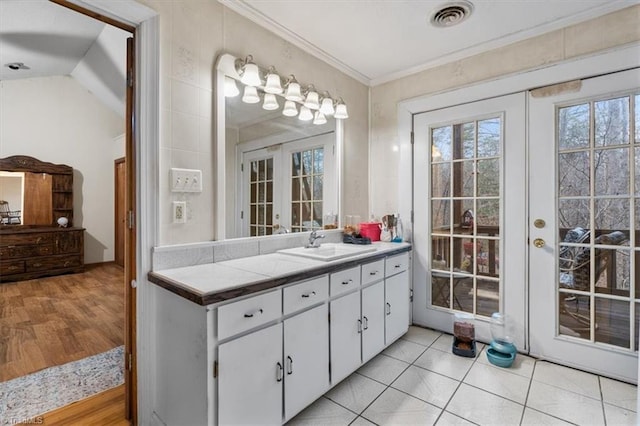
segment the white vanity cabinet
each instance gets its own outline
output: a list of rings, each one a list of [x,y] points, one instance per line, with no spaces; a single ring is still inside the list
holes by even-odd
[[[218,334],[224,338],[233,337],[228,330],[246,331],[249,324],[255,327],[281,318],[283,314],[293,314],[270,326],[220,344],[218,348],[218,425],[280,424],[284,421],[288,420],[329,389],[329,335],[327,298],[328,294],[328,278],[327,275],[282,289],[218,307]],[[277,305],[278,315],[271,314]],[[310,309],[304,310],[318,303],[322,303]]]
[[[402,246],[388,254],[378,254],[345,264],[329,264],[315,272],[303,271],[294,276],[279,278],[281,285],[258,281],[261,290],[248,290],[244,287],[235,287],[215,302],[197,303],[185,295],[186,284],[178,292],[159,289],[156,295],[158,310],[157,322],[158,338],[155,364],[157,392],[153,415],[164,424],[223,425],[243,424],[280,425],[289,420],[407,331],[409,322],[409,297],[408,250]],[[169,289],[173,281],[169,275],[162,284]],[[208,272],[217,268],[208,266],[200,268]],[[226,273],[227,269],[219,268],[219,274]]]

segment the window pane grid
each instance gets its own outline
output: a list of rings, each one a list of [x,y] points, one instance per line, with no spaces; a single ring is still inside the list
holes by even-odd
[[[291,153],[292,165],[291,190],[292,195],[291,206],[292,218],[291,231],[296,232],[309,231],[323,228],[323,216],[322,211],[324,176],[324,148],[316,148],[307,150]]]
[[[249,218],[249,224],[250,236],[272,235],[273,231],[273,222],[272,218],[273,206],[273,158],[255,160],[250,162],[249,187],[250,185]]]
[[[499,310],[500,289],[501,283],[499,269],[500,225],[500,203],[502,124],[500,116],[450,125],[431,129],[430,137],[431,145],[431,223],[430,232],[432,243],[431,302],[433,306],[473,313],[482,316],[489,316]]]
[[[558,334],[581,338],[594,343],[611,345],[631,350],[637,350],[637,318],[635,303],[640,295],[638,288],[638,260],[639,228],[637,191],[639,174],[638,157],[631,144],[638,141],[638,93],[630,95],[596,99],[575,105],[557,107],[557,157],[558,183],[557,210],[558,236]]]

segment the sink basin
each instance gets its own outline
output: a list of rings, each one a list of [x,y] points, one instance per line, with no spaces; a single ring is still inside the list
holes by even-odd
[[[325,261],[331,261],[358,255],[370,252],[376,251],[376,247],[369,245],[354,245],[335,243],[326,243],[317,248],[310,248],[300,247],[288,249],[278,250],[278,253]]]

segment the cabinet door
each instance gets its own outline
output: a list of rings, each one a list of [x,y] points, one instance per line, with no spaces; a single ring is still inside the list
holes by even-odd
[[[56,254],[79,253],[82,245],[81,243],[82,239],[82,231],[66,231],[64,232],[58,232],[56,235]]]
[[[384,349],[385,345],[385,309],[384,282],[381,281],[373,285],[362,290],[362,362],[367,361]]]
[[[404,272],[385,279],[385,315],[386,313],[385,325],[386,345],[388,345],[407,332],[409,324],[409,311],[410,307],[409,292],[409,280],[408,271]]]
[[[329,338],[328,305],[324,304],[308,311],[287,319],[284,324],[285,412],[285,421],[288,420],[326,392],[329,388]]]
[[[265,329],[252,333],[219,346],[218,353],[219,370],[218,383],[218,424],[222,425],[241,424],[282,425],[282,403],[284,370],[282,362],[282,324],[277,324]]]
[[[357,369],[361,363],[361,330],[360,307],[360,292],[355,292],[337,299],[330,302],[330,308],[331,318],[330,325],[331,347],[331,379],[333,386]]]

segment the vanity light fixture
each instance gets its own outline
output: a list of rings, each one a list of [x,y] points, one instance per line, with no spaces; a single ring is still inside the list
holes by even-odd
[[[348,115],[347,108],[341,97],[336,104],[334,118],[339,119],[347,119]]]
[[[245,86],[244,93],[242,99],[243,102],[251,104],[260,102],[260,98],[258,94],[257,89],[255,86]]]
[[[302,106],[301,105],[299,116],[298,115],[299,120],[305,121],[309,121],[313,119],[313,115],[311,111],[308,107]]]
[[[302,102],[303,98],[300,85],[296,80],[294,75],[290,75],[287,81],[286,86],[285,99],[291,101],[298,102]]]
[[[319,100],[319,96],[315,89],[313,85],[309,85],[306,91],[306,97],[304,102],[304,106],[310,109],[317,110],[320,108]]]
[[[318,111],[316,111],[314,115],[313,124],[316,125],[321,125],[326,123],[327,121],[326,117],[325,116],[322,112]]]
[[[272,94],[281,94],[283,91],[281,84],[281,80],[274,67],[272,65],[269,69],[266,77],[266,81],[264,89],[265,93]]]
[[[286,100],[284,106],[283,111],[283,115],[290,117],[294,117],[298,115],[297,107],[296,106],[295,102],[288,100]]]
[[[330,116],[334,114],[335,113],[334,102],[332,98],[330,97],[328,92],[325,92],[321,101],[319,110],[326,116]]]
[[[268,110],[276,110],[280,107],[277,101],[276,95],[272,93],[266,93],[264,97],[263,108],[263,109]]]
[[[256,87],[262,85],[259,68],[253,61],[253,57],[249,54],[244,60],[238,59],[236,62],[236,69],[238,73],[241,77],[241,82],[247,86],[251,86]]]
[[[240,93],[235,80],[234,79],[227,76],[225,76],[224,90],[225,96],[226,97],[234,97],[238,95]]]

